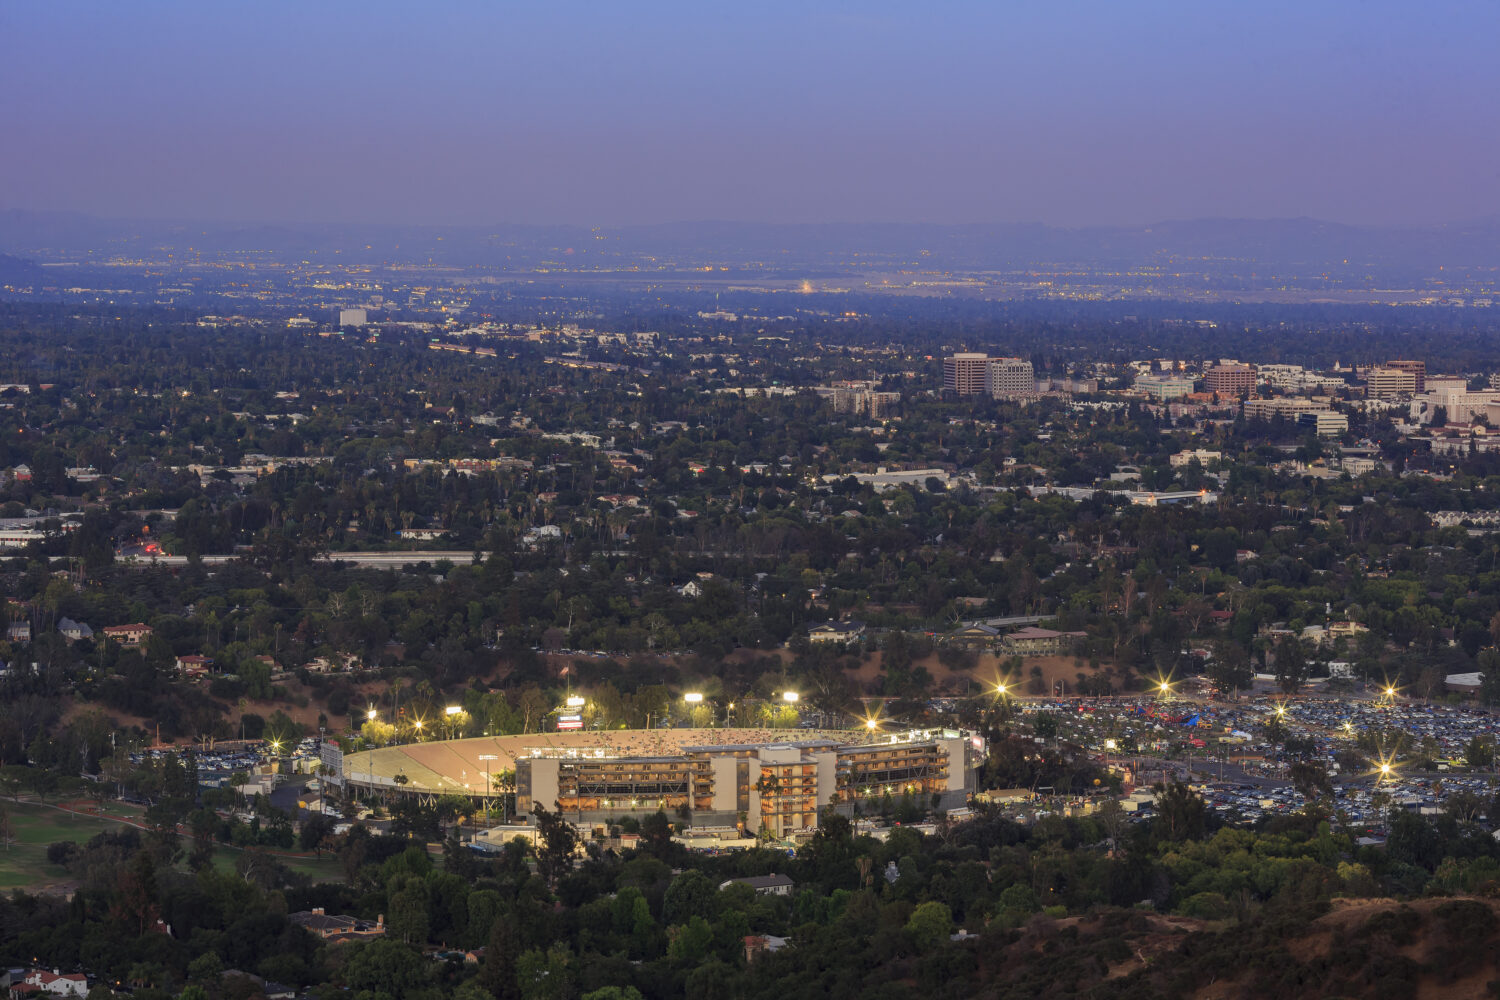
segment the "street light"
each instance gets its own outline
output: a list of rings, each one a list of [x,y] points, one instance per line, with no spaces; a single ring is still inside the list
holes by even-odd
[[[489,762],[500,758],[494,754],[480,754],[477,759],[485,762],[485,792],[483,798],[487,822],[488,826],[489,808],[488,800],[492,791],[490,771],[490,766]]]
[[[368,721],[375,721],[378,716],[378,711],[372,707],[367,710],[366,717]]]

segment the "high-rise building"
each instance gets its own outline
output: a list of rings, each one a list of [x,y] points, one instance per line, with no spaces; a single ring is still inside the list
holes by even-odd
[[[969,352],[952,355],[944,360],[944,390],[961,395],[977,395],[985,391],[986,371],[990,359],[987,354]]]
[[[1218,364],[1209,368],[1205,374],[1205,384],[1207,391],[1217,394],[1222,397],[1239,397],[1254,389],[1256,382],[1256,370],[1254,366],[1242,364]]]
[[[1416,360],[1393,360],[1386,363],[1386,368],[1409,372],[1413,374],[1415,381],[1415,386],[1412,391],[1418,393],[1425,391],[1426,373],[1425,361]]]
[[[1019,358],[990,358],[986,370],[985,390],[995,399],[1015,399],[1034,395],[1036,391],[1036,381],[1032,362]]]
[[[1409,368],[1405,369],[1384,366],[1370,369],[1366,374],[1367,390],[1367,397],[1385,399],[1413,395],[1418,392],[1418,374]]]

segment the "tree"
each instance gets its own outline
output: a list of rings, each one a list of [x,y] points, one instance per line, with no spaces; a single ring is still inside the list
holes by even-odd
[[[426,963],[415,950],[388,938],[354,946],[343,966],[342,978],[349,988],[358,991],[367,991],[370,996],[388,996],[398,1000],[424,986],[428,978],[430,963]]]
[[[516,914],[507,911],[497,916],[492,924],[480,973],[480,981],[497,1000],[516,1000],[521,995],[517,978],[519,958],[523,952],[522,937]]]
[[[1482,735],[1476,735],[1468,742],[1465,753],[1465,760],[1469,766],[1479,768],[1489,767],[1493,765],[1495,757],[1494,746],[1490,739]]]
[[[1232,640],[1221,640],[1213,644],[1213,655],[1207,665],[1207,674],[1218,690],[1223,693],[1247,689],[1252,685],[1254,677],[1249,656],[1243,646]]]
[[[1301,640],[1293,635],[1284,638],[1276,644],[1274,654],[1276,683],[1279,689],[1288,694],[1295,694],[1306,681],[1308,674],[1308,663],[1306,650]]]
[[[550,886],[554,886],[561,875],[571,869],[578,842],[576,829],[557,811],[550,811],[540,803],[535,803],[533,807],[538,835],[537,864],[540,873]]]
[[[1319,765],[1304,761],[1297,761],[1290,766],[1288,775],[1294,787],[1309,803],[1321,796],[1331,797],[1333,793],[1332,782],[1327,772]]]
[[[941,902],[931,900],[918,904],[905,926],[906,933],[910,935],[917,948],[918,954],[927,954],[948,940],[953,932],[954,925],[951,911],[947,905]]]
[[[662,921],[667,924],[683,924],[692,916],[700,916],[710,920],[717,914],[718,889],[702,872],[690,870],[674,878],[662,898]]]
[[[327,841],[331,838],[336,824],[332,817],[321,812],[311,814],[302,824],[298,837],[299,848],[304,851],[313,850],[320,858]]]
[[[1207,814],[1207,804],[1183,782],[1174,780],[1164,785],[1155,786],[1156,797],[1155,806],[1157,816],[1152,828],[1159,838],[1178,842],[1198,838],[1203,835]]]

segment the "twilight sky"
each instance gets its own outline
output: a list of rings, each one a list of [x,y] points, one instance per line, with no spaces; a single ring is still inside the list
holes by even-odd
[[[972,2],[569,2],[182,2],[0,3],[0,208],[67,209],[121,217],[293,222],[622,224],[682,220],[1141,223],[1170,218],[1311,216],[1351,223],[1457,222],[1500,212],[1500,3],[1476,3],[979,0]]]

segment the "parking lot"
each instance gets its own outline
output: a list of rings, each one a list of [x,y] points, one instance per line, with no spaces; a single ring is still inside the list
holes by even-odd
[[[1500,718],[1478,709],[1375,696],[1363,699],[1287,698],[1264,696],[1236,703],[1187,701],[1170,698],[1035,700],[1015,704],[1022,721],[1034,723],[1042,712],[1055,719],[1058,743],[1077,748],[1144,785],[1169,774],[1191,782],[1215,811],[1234,821],[1247,822],[1300,809],[1307,800],[1290,778],[1291,765],[1302,760],[1328,774],[1334,808],[1348,825],[1379,836],[1392,806],[1436,813],[1448,807],[1456,795],[1469,792],[1481,800],[1472,818],[1488,821],[1487,808],[1497,788],[1493,766],[1471,768],[1465,758],[1472,740],[1480,736],[1492,746],[1500,739]]]

